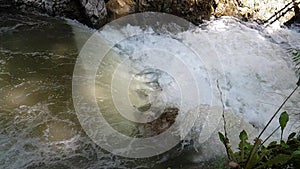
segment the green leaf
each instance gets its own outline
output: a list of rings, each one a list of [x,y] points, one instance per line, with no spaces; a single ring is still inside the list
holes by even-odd
[[[300,76],[297,83],[296,82],[297,86],[300,86]]]
[[[270,150],[266,149],[265,149],[261,151],[258,161],[262,161],[263,158],[267,158],[267,156],[269,156],[271,152]]]
[[[255,152],[252,157],[250,160],[249,158],[248,165],[249,166],[245,167],[250,169],[253,168],[259,161],[260,163],[260,155],[259,157],[258,152]]]
[[[254,146],[253,144],[252,150],[251,150],[253,154],[250,153],[249,158],[248,156],[248,161],[246,163],[246,167],[244,168],[248,169],[252,169],[259,161],[260,157],[258,154],[258,151],[260,147],[262,140],[258,138],[256,138],[255,141]]]
[[[282,139],[284,129],[285,128],[287,123],[289,120],[289,116],[286,111],[282,113],[281,114],[279,120],[280,125],[281,129],[281,141]]]
[[[280,145],[280,146],[285,149],[288,149],[290,146],[286,144],[282,139]]]
[[[293,56],[292,57],[293,62],[295,62],[295,66],[297,67],[297,65],[300,65],[300,50],[298,49],[297,49],[293,52],[292,53]],[[299,87],[300,85],[300,78],[297,84]],[[297,69],[300,71],[300,68]]]
[[[279,120],[280,125],[282,130],[283,131],[286,126],[287,123],[289,119],[289,116],[286,111],[282,113],[281,114]]]
[[[239,137],[241,141],[246,141],[248,138],[247,132],[244,130],[240,133]]]
[[[300,150],[297,150],[292,153],[292,158],[300,158]]]
[[[224,144],[225,148],[227,148],[226,144],[226,140],[224,135],[220,132],[218,132],[220,141]]]
[[[272,141],[274,142],[269,143],[268,148],[273,147],[277,145],[277,141]]]
[[[288,137],[288,140],[290,140],[296,136],[296,133],[295,132],[291,133]]]
[[[245,130],[243,130],[240,134],[239,136],[240,140],[239,148],[240,150],[240,161],[244,161],[245,155],[245,151],[246,141],[248,138],[248,136]]]
[[[291,156],[284,154],[279,154],[273,158],[269,159],[268,161],[264,163],[260,166],[257,168],[269,168],[275,165],[283,165],[287,163],[291,158]]]

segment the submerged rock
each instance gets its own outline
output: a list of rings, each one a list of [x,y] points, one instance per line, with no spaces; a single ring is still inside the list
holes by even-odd
[[[150,122],[143,124],[139,124],[139,130],[143,137],[148,137],[155,136],[160,134],[166,130],[175,123],[176,118],[178,114],[179,110],[178,108],[173,108],[169,107],[171,108],[165,108],[165,109],[161,115],[156,119]]]

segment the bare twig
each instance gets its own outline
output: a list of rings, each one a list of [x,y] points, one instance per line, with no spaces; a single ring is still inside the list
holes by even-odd
[[[229,160],[237,161],[236,160],[234,157],[233,152],[231,148],[227,132],[226,124],[225,113],[225,107],[223,99],[223,94],[221,89],[219,85],[219,81],[217,79],[217,87],[220,94],[220,98],[222,105],[222,116],[224,124],[225,140],[225,142],[226,152]]]
[[[279,131],[277,130],[281,127],[279,125],[268,137],[260,144],[263,145],[273,134],[277,131]]]
[[[223,99],[223,94],[221,89],[219,85],[219,81],[217,79],[217,87],[220,95],[220,99],[222,104],[222,115],[224,123],[224,127],[225,137],[228,138],[226,126],[225,111],[225,107]]]
[[[273,115],[266,125],[260,133],[258,137],[258,139],[260,138],[266,129],[270,124],[282,108],[285,104],[295,92],[298,88],[300,86],[296,86],[292,92],[290,94],[284,101]]]

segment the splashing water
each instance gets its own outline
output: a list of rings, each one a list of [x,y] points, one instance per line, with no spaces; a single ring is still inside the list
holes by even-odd
[[[189,157],[189,161],[200,161],[209,157],[208,151],[214,155],[220,152],[215,147],[219,145],[219,141],[215,138],[217,130],[222,130],[220,97],[216,84],[216,80],[220,80],[220,85],[224,95],[224,103],[227,109],[226,114],[232,136],[243,128],[255,133],[255,128],[261,129],[273,113],[295,85],[297,78],[289,54],[291,49],[300,47],[300,35],[298,30],[263,28],[253,23],[245,23],[232,18],[226,17],[208,22],[200,27],[179,33],[174,37],[160,35],[138,36],[127,39],[116,45],[97,72],[96,84],[100,85],[95,90],[98,105],[103,109],[108,119],[118,131],[131,135],[136,135],[139,131],[139,126],[121,117],[116,110],[110,111],[114,103],[110,94],[112,74],[117,70],[122,74],[114,77],[118,84],[122,84],[122,78],[129,77],[133,79],[129,87],[129,99],[135,107],[154,111],[160,107],[179,107],[182,101],[180,95],[180,85],[189,86],[190,78],[182,76],[179,83],[169,72],[147,67],[147,63],[152,61],[156,64],[163,55],[159,52],[151,50],[151,45],[175,51],[177,58],[181,58],[195,74],[194,78],[201,93],[201,101],[196,101],[186,97],[184,101],[190,104],[182,105],[176,120],[181,121],[190,121],[184,116],[187,112],[192,115],[187,118],[197,118],[195,125],[185,140],[193,140],[196,151],[191,152],[194,156]],[[79,49],[95,30],[89,29],[75,22],[31,15],[27,16],[6,14],[1,17],[0,39],[0,91],[2,96],[0,100],[0,168],[80,168],[137,168],[148,167],[172,157],[169,153],[146,160],[136,160],[115,156],[103,150],[88,138],[77,119],[72,101],[71,88],[73,70]],[[124,36],[124,32],[151,32],[151,28],[146,29],[129,25],[120,29],[109,27],[100,33],[105,37],[111,40]],[[297,124],[300,103],[299,91],[284,108],[294,116],[289,130],[294,131]],[[134,69],[122,69],[117,66],[125,57],[129,61],[127,66]],[[201,59],[194,57],[187,48],[175,42],[183,43],[198,53]],[[169,58],[172,71],[181,69]],[[215,122],[206,124],[203,117]],[[156,60],[142,55],[157,56]],[[157,118],[158,114],[149,114],[149,117]],[[138,54],[142,49],[147,52]],[[276,121],[271,127],[277,127]],[[185,133],[184,127],[180,132]],[[113,87],[118,89],[122,85]]]

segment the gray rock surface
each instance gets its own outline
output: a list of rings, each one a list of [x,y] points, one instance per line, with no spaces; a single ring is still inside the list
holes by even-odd
[[[107,15],[107,9],[106,11],[105,1],[103,0],[79,0],[81,5],[84,7],[84,11],[87,18],[88,18],[92,25],[99,26],[105,24]]]
[[[24,11],[37,11],[42,13],[46,13],[53,16],[61,16],[69,18],[78,20],[78,21],[86,24],[93,27],[100,27],[106,23],[106,18],[107,14],[104,0],[14,0],[16,6],[20,9]]]

